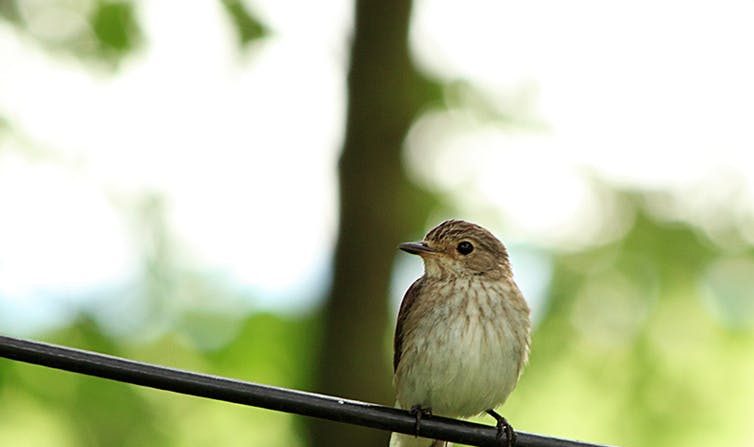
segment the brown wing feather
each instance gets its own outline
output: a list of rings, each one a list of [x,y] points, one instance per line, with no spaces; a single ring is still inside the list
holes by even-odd
[[[401,303],[397,319],[394,340],[394,357],[393,362],[394,368],[394,372],[396,371],[401,358],[404,333],[404,324],[410,311],[414,304],[424,284],[424,277],[421,277],[414,282],[408,289],[405,294]]]

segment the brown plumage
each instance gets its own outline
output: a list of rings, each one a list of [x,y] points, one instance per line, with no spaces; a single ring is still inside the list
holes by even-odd
[[[421,256],[425,265],[425,273],[410,286],[402,301],[397,321],[394,342],[394,379],[398,405],[405,409],[424,410],[450,417],[467,417],[491,410],[504,402],[514,387],[527,359],[530,340],[529,309],[513,279],[507,251],[503,244],[488,231],[480,226],[460,220],[448,220],[433,228],[420,242],[400,244],[402,250]],[[405,447],[411,445],[421,446],[442,445],[408,436],[394,434],[390,445]],[[499,429],[505,428],[510,444],[515,436],[505,420],[498,417]]]

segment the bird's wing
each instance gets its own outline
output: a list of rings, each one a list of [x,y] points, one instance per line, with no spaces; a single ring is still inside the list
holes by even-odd
[[[394,367],[394,373],[397,369],[401,358],[404,334],[404,324],[424,284],[423,277],[421,277],[414,282],[408,289],[405,294],[401,303],[397,319],[394,340],[394,357],[393,361]]]

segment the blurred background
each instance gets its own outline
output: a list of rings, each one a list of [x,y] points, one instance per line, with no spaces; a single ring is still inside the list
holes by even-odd
[[[533,310],[535,328],[530,366],[502,411],[518,430],[624,446],[754,445],[754,373],[754,3],[750,1],[509,1],[373,0],[316,2],[271,0],[201,0],[186,2],[107,0],[0,0],[0,333],[43,340],[186,369],[391,405],[391,343],[394,317],[402,293],[423,269],[418,259],[396,252],[398,242],[418,238],[446,217],[464,218],[487,226],[509,246],[516,277]],[[386,446],[387,433],[151,390],[0,360],[0,446]]]

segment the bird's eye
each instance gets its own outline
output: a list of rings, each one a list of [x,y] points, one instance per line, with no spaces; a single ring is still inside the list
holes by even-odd
[[[460,254],[465,255],[467,255],[473,251],[474,247],[470,242],[466,241],[461,241],[457,246],[457,250]]]

